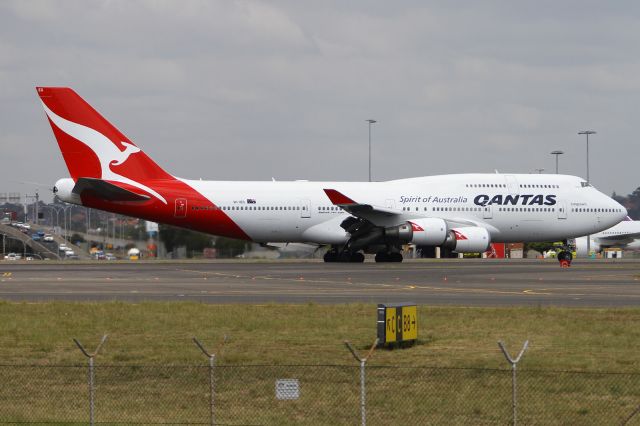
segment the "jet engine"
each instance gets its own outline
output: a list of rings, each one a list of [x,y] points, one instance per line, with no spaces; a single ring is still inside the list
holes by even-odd
[[[422,219],[417,219],[409,221],[408,224],[412,230],[412,237],[411,242],[417,245],[434,246],[443,244],[447,237],[448,228],[446,223],[443,219],[435,218],[424,218]]]
[[[435,218],[421,218],[419,219],[413,219],[400,225],[394,227],[386,228],[384,233],[387,240],[396,240],[402,243],[413,243],[417,245],[425,245],[436,246],[444,243],[447,237],[447,227],[446,223],[443,219]]]
[[[358,235],[351,243],[351,250],[358,250],[367,247],[390,244],[393,245],[411,243],[418,245],[424,245],[435,246],[443,244],[447,238],[447,227],[446,223],[443,219],[435,218],[420,218],[408,221],[396,226],[384,228],[374,228],[369,230],[364,234]],[[357,235],[357,230],[351,229],[353,235]],[[345,225],[349,231],[348,223],[343,223],[343,228]]]
[[[486,251],[489,247],[491,241],[489,233],[486,228],[478,227],[461,227],[457,228],[453,228],[450,230],[446,240],[442,246],[458,253],[481,253]]]

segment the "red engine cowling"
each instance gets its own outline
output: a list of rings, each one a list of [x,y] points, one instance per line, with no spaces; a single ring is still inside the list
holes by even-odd
[[[450,249],[458,253],[480,253],[484,252],[488,249],[491,242],[490,235],[486,228],[478,227],[461,227],[457,228],[452,228],[449,232],[447,239],[443,246]]]
[[[444,243],[448,235],[448,230],[445,220],[438,218],[421,218],[419,219],[413,219],[408,222],[413,232],[411,242],[417,245],[432,246],[437,246]]]

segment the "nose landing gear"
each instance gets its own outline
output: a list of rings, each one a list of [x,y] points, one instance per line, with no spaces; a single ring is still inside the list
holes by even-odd
[[[566,268],[570,267],[572,260],[573,257],[570,251],[563,249],[558,253],[557,258],[560,263],[561,268]]]

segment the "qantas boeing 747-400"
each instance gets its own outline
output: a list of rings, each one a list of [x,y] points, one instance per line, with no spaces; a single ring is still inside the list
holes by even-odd
[[[332,246],[323,259],[328,262],[342,261],[363,262],[365,253],[376,253],[375,260],[379,262],[402,262],[401,246],[410,243],[425,247],[442,247],[460,253],[485,251],[491,242],[556,241],[596,233],[611,227],[627,216],[625,208],[578,177],[565,175],[515,174],[460,174],[422,177],[380,182],[250,182],[188,180],[175,177],[165,171],[70,88],[38,87],[37,91],[71,177],[57,180],[54,190],[59,198],[66,202],[222,236],[268,244],[287,242]]]

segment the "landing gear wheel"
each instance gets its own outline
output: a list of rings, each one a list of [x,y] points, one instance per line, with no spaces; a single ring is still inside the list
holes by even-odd
[[[377,263],[384,262],[390,262],[389,255],[387,252],[378,252],[375,256],[375,262],[379,262]]]
[[[338,259],[339,262],[350,262],[352,257],[352,256],[351,252],[347,251],[344,251],[339,254]]]
[[[365,259],[365,258],[364,254],[359,252],[354,252],[356,253],[352,253],[350,258],[350,262],[355,263],[363,263]]]
[[[394,262],[399,263],[403,261],[403,257],[401,253],[395,252],[393,252],[389,254],[389,256],[390,262]]]
[[[557,259],[559,260],[561,267],[566,268],[566,267],[570,267],[572,259],[572,255],[571,252],[567,251],[562,251],[558,254]]]
[[[337,262],[338,260],[338,256],[336,252],[332,250],[327,252],[323,255],[324,262],[328,263]]]

